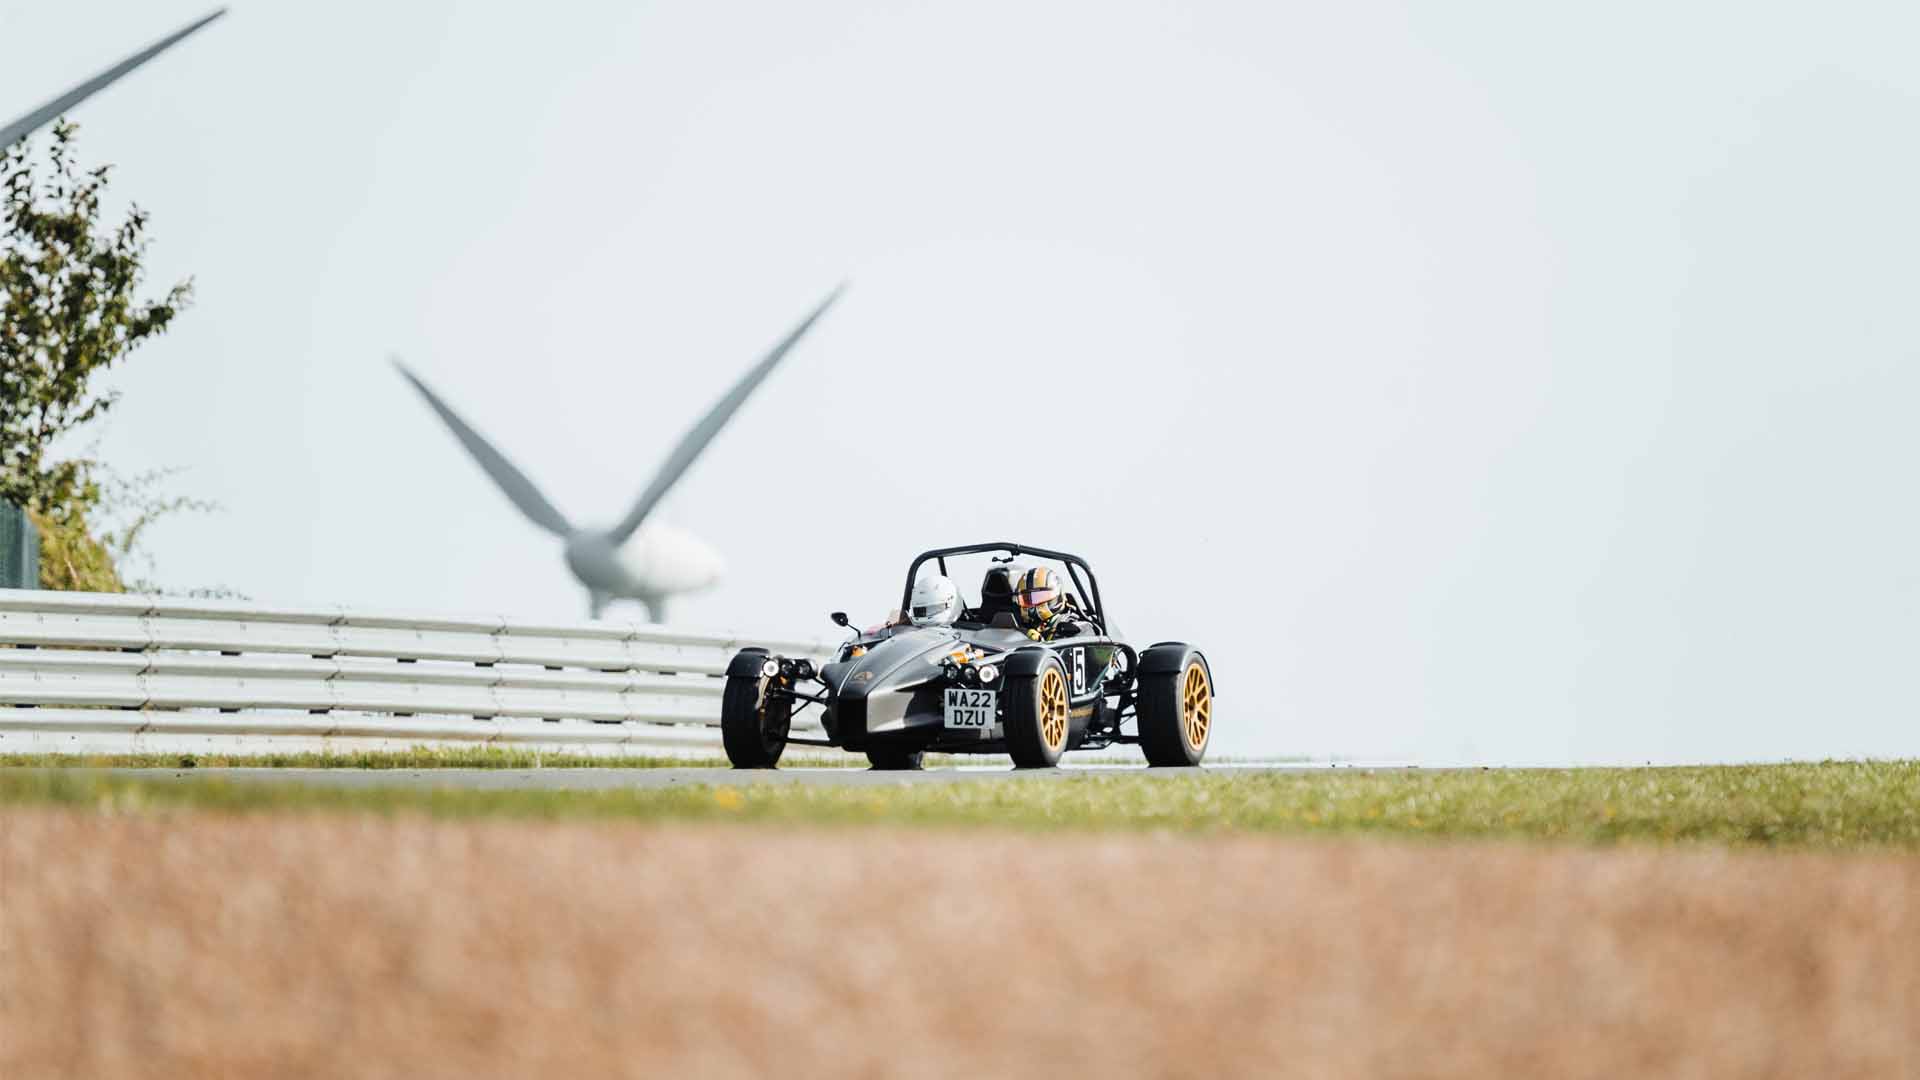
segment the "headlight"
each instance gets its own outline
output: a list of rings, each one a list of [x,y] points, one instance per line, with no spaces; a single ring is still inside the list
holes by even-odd
[[[978,671],[980,682],[990,684],[997,680],[999,673],[997,666],[989,664],[979,666]]]
[[[780,673],[780,664],[776,659],[769,658],[762,665],[762,671],[763,677],[770,678],[777,677]]]
[[[782,659],[779,663],[779,670],[781,675],[788,678],[794,677],[798,672],[798,666],[795,661],[788,659]]]
[[[810,679],[814,677],[815,673],[814,667],[810,660],[802,659],[796,664],[798,676],[803,679]]]
[[[978,669],[972,666],[962,666],[960,672],[964,685],[971,686],[980,686],[981,678]]]

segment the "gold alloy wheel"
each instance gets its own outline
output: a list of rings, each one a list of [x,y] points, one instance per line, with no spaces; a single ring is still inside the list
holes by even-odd
[[[1058,668],[1049,667],[1043,677],[1040,689],[1039,713],[1040,733],[1045,744],[1051,750],[1063,749],[1067,733],[1068,699],[1064,677]]]
[[[1189,748],[1197,751],[1205,746],[1210,728],[1212,696],[1210,682],[1202,664],[1196,661],[1188,666],[1184,681],[1182,708],[1182,729]]]

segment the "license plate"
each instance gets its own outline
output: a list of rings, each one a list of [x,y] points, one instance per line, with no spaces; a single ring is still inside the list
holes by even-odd
[[[994,725],[997,695],[995,691],[959,688],[945,690],[944,709],[944,727],[948,729],[975,730],[985,730]]]

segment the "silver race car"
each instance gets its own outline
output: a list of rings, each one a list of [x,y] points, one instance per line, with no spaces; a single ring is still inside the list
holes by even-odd
[[[875,769],[917,769],[925,753],[1008,754],[1018,767],[1051,768],[1069,750],[1096,750],[1118,743],[1138,743],[1151,766],[1199,765],[1210,741],[1214,686],[1207,658],[1186,643],[1165,642],[1138,651],[1117,635],[1088,562],[1076,555],[1008,543],[941,548],[916,557],[908,570],[900,611],[884,624],[855,634],[824,664],[745,648],[730,663],[721,709],[726,755],[736,768],[774,768],[788,744],[836,747],[866,754]],[[966,597],[952,584],[957,567],[985,560],[977,597]],[[817,707],[825,739],[793,735],[793,718]],[[836,611],[833,621],[851,630],[849,617]]]

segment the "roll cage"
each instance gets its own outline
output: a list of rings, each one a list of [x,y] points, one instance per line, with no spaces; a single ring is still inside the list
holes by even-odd
[[[1108,622],[1098,588],[1097,581],[1089,564],[1078,555],[1006,542],[976,544],[930,550],[917,556],[909,567],[899,611],[910,611],[913,588],[922,567],[930,561],[935,562],[942,576],[948,576],[946,560],[951,557],[987,553],[1005,553],[1007,557],[995,562],[1010,562],[1022,556],[1053,560],[1064,564],[1080,595],[1086,598],[1089,608],[1086,614],[1102,635],[1109,635]]]

